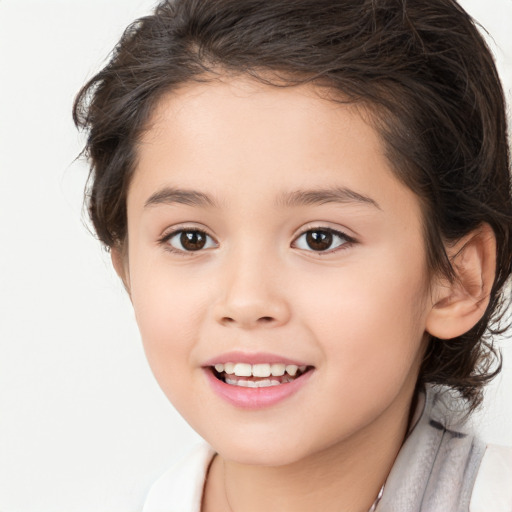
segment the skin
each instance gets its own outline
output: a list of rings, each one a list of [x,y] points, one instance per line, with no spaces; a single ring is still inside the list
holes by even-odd
[[[113,250],[113,261],[130,294],[149,363],[164,393],[195,430],[218,451],[210,470],[202,511],[340,511],[367,511],[391,468],[405,436],[428,327],[440,329],[436,304],[451,305],[452,288],[428,277],[419,202],[415,195],[395,178],[378,134],[359,114],[356,108],[323,99],[312,85],[282,89],[254,83],[249,79],[240,78],[185,86],[161,100],[138,148],[138,163],[128,194],[128,240],[124,251]],[[308,381],[298,392],[273,406],[253,411],[233,406],[213,392],[202,369],[207,360],[234,349],[246,353],[266,352],[298,360],[315,367]],[[291,204],[283,199],[295,191],[350,190],[341,200]],[[333,249],[314,251],[306,244],[305,231],[326,228],[346,234],[334,237]],[[202,230],[209,236],[205,249],[187,252],[171,232]],[[197,204],[162,199],[162,190],[192,190],[209,197],[209,202]]]

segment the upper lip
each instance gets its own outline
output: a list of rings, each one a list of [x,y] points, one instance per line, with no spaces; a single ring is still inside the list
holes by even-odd
[[[308,366],[308,364],[304,362],[275,354],[259,352],[257,353],[249,353],[241,351],[234,351],[221,354],[210,359],[203,363],[203,367],[212,366],[219,364],[224,364],[230,362],[234,363],[259,364],[269,363],[272,364],[280,364],[302,366]]]

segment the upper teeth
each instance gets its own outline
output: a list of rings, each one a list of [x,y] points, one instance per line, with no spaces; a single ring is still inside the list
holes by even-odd
[[[288,365],[278,363],[270,364],[265,363],[261,364],[233,363],[230,362],[222,364],[215,364],[215,370],[220,373],[224,372],[228,374],[233,374],[240,377],[257,377],[282,376],[286,373],[291,376],[295,376],[298,371],[303,372],[306,370],[306,366]]]

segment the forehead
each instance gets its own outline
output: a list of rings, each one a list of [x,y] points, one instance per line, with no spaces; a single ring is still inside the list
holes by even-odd
[[[295,189],[348,188],[367,197],[369,192],[381,196],[385,194],[388,201],[403,200],[406,195],[409,202],[417,202],[415,196],[395,178],[378,133],[361,114],[362,109],[355,105],[327,99],[325,90],[311,84],[292,87],[280,87],[264,85],[249,78],[242,78],[187,85],[161,98],[138,145],[138,163],[129,193],[129,203],[141,204],[161,187],[183,188],[203,191],[220,199],[260,196],[276,197]]]

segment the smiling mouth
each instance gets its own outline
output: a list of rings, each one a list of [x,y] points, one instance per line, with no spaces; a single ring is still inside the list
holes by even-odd
[[[314,368],[310,366],[285,365],[281,363],[265,364],[267,363],[260,364],[234,363],[228,362],[223,364],[216,364],[211,367],[214,376],[219,380],[229,385],[250,388],[259,388],[277,386],[290,383],[296,380],[309,371]]]

